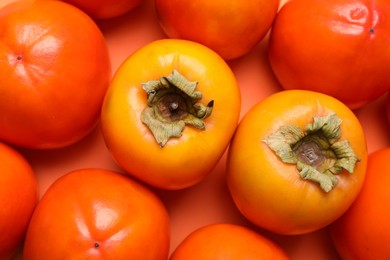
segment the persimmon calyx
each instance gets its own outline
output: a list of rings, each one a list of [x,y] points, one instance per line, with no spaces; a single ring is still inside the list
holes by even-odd
[[[197,83],[188,80],[175,69],[170,75],[161,77],[159,80],[151,80],[142,84],[142,88],[147,94],[147,102],[148,106],[141,112],[141,121],[149,128],[160,147],[164,147],[168,140],[172,137],[180,137],[186,125],[190,125],[201,130],[205,130],[205,123],[203,120],[211,115],[214,104],[214,101],[210,101],[206,106],[197,102],[202,98],[202,93],[196,89]]]
[[[308,124],[304,130],[294,125],[288,125],[282,126],[276,131],[262,140],[285,163],[296,164],[300,177],[304,179],[313,181],[319,184],[322,190],[329,192],[337,185],[338,181],[336,175],[345,170],[352,174],[354,170],[356,163],[360,160],[353,150],[348,140],[339,140],[341,136],[341,127],[342,120],[335,114],[331,114],[323,117],[313,117],[313,122]]]

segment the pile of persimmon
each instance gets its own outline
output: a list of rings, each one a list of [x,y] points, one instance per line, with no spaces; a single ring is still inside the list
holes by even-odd
[[[390,157],[389,148],[368,155],[366,135],[354,111],[384,95],[390,88],[390,2],[386,0],[252,0],[246,1],[152,0],[157,24],[166,38],[149,42],[128,55],[113,74],[108,46],[97,21],[119,17],[137,8],[145,0],[19,0],[8,0],[0,5],[0,192],[0,259],[10,259],[15,252],[23,251],[23,259],[163,259],[289,259],[288,254],[273,239],[262,234],[261,230],[279,235],[307,234],[328,227],[336,250],[345,259],[389,258],[387,249],[389,208],[385,205],[388,198],[389,171],[386,163]],[[176,191],[194,186],[204,180],[222,158],[226,153],[226,184],[232,203],[249,223],[247,227],[228,223],[215,223],[192,230],[171,253],[170,215],[166,206],[155,190]],[[99,125],[103,141],[113,160],[122,171],[92,168],[84,168],[64,173],[52,183],[39,199],[37,174],[21,151],[65,148],[82,140]],[[266,57],[281,90],[259,101],[242,115],[241,88],[230,65],[251,52],[262,40],[267,41]],[[385,112],[390,122],[390,97]]]

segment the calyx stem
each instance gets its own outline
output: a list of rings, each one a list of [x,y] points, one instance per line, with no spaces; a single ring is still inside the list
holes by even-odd
[[[160,147],[164,147],[168,140],[172,137],[180,137],[186,125],[191,125],[200,130],[205,130],[205,126],[204,119],[210,116],[214,105],[214,101],[210,101],[206,106],[197,102],[202,98],[202,93],[195,89],[198,83],[189,81],[182,75],[178,71],[174,70],[169,76],[164,76],[157,80],[151,80],[142,84],[142,88],[147,94],[147,100],[148,106],[141,112],[141,120],[151,131]]]
[[[280,127],[277,131],[266,137],[262,141],[266,143],[270,149],[274,151],[283,162],[291,164],[296,164],[300,177],[304,179],[313,181],[318,183],[325,192],[331,191],[338,184],[338,179],[335,175],[339,174],[344,169],[352,174],[355,166],[359,159],[352,149],[348,140],[339,140],[341,136],[341,131],[340,127],[342,120],[335,114],[331,114],[323,117],[313,117],[313,123],[308,124],[304,130],[294,125],[288,125]]]

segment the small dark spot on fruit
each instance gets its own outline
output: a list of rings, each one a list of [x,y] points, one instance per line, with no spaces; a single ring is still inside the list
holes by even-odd
[[[374,33],[374,28],[370,28],[369,31],[370,33]]]
[[[95,242],[94,245],[95,248],[98,248],[100,246],[98,242]]]

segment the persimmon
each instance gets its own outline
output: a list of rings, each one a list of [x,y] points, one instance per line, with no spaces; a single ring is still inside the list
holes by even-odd
[[[333,223],[330,227],[331,235],[334,245],[342,259],[348,260],[352,259],[356,260],[361,259],[390,259],[390,252],[388,246],[388,241],[390,241],[390,222],[388,221],[390,217],[390,208],[389,204],[390,196],[389,188],[390,182],[390,167],[388,163],[390,159],[390,148],[385,147],[369,154],[366,180],[360,193],[356,200],[344,215]]]
[[[283,259],[285,260],[289,259],[287,254],[277,243],[255,231],[249,228],[234,224],[221,223],[217,224],[210,224],[199,228],[191,233],[182,241],[171,255],[170,260],[213,260],[217,259],[234,260],[245,259],[249,260],[268,259],[279,260]]]
[[[156,194],[143,185],[131,179],[116,172],[102,169],[79,169],[66,174],[56,180],[43,195],[34,212],[26,236],[23,253],[23,259],[61,259],[65,258],[80,259],[98,258],[103,259],[148,259],[152,260],[167,259],[169,248],[169,217],[165,206]]]
[[[79,8],[85,12],[94,19],[108,19],[112,18],[117,17],[131,11],[141,4],[145,0],[60,0],[69,3]]]
[[[20,146],[37,149],[59,148],[75,143],[88,134],[97,124],[103,99],[111,78],[111,66],[108,50],[104,36],[92,19],[79,9],[69,4],[59,1],[15,1],[0,9],[0,71],[3,76],[0,86],[0,140]]]
[[[222,57],[227,60],[238,58],[250,52],[265,36],[272,24],[279,7],[279,0],[233,0],[229,1],[219,0],[210,1],[206,0],[155,0],[156,11],[162,28],[169,38],[174,38],[185,39],[201,43],[217,52]]]
[[[330,95],[340,100],[353,109],[359,108],[381,96],[390,88],[390,81],[388,69],[390,65],[390,42],[388,36],[390,32],[390,2],[386,0],[292,0],[286,2],[281,8],[276,17],[271,30],[268,52],[270,64],[276,77],[284,89],[303,89],[315,91]]]
[[[177,39],[163,39],[154,41],[138,49],[125,60],[116,72],[108,90],[102,107],[101,128],[106,145],[119,166],[132,176],[152,186],[164,189],[181,189],[189,187],[202,181],[215,166],[224,153],[236,128],[240,112],[240,91],[235,76],[229,66],[217,53],[198,43]]]
[[[318,230],[330,224],[346,212],[358,195],[364,182],[367,162],[367,147],[364,131],[357,117],[345,104],[330,96],[321,93],[303,90],[286,90],[274,94],[258,102],[245,114],[238,127],[230,145],[227,160],[227,183],[233,200],[240,212],[249,220],[260,227],[279,234],[302,234]]]
[[[0,259],[10,259],[11,255],[15,253],[17,249],[22,243],[33,212],[38,201],[38,188],[35,173],[27,159],[17,150],[6,144],[0,142],[0,203],[1,207],[0,214]]]

